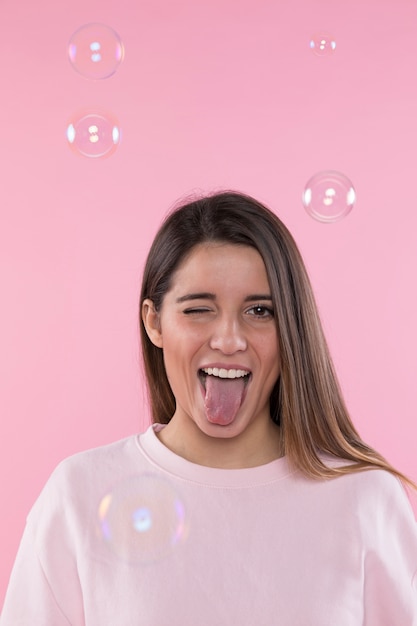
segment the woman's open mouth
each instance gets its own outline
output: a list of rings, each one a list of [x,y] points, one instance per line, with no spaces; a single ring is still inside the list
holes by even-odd
[[[239,369],[213,368],[209,367],[200,369],[198,373],[200,380],[204,388],[207,376],[213,376],[222,380],[234,380],[242,378],[246,386],[249,381],[250,376],[251,378],[251,372],[247,370]]]
[[[232,423],[246,396],[246,388],[252,375],[250,371],[241,369],[231,369],[212,367],[200,369],[198,373],[201,382],[206,416],[208,420],[212,423],[225,426]]]

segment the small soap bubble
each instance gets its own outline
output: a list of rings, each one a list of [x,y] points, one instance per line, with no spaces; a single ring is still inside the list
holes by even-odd
[[[124,55],[124,47],[118,34],[111,28],[105,25],[96,23],[92,23],[83,26],[76,31],[72,36],[68,45],[68,53],[69,59],[74,69],[86,78],[98,80],[107,78],[111,76],[115,73],[123,59]]]
[[[315,35],[310,41],[310,49],[318,56],[331,56],[334,52],[336,48],[336,42],[332,36],[325,34],[321,34],[319,35]]]
[[[73,151],[81,155],[94,158],[110,156],[117,148],[120,140],[120,129],[117,120],[111,115],[107,113],[97,112],[83,112],[76,115],[67,127],[66,136],[69,144]]]
[[[184,504],[176,490],[169,481],[154,474],[146,473],[130,477],[117,485],[102,498],[98,510],[98,535],[108,550],[117,557],[129,563],[138,564],[152,563],[168,556],[185,538],[186,525]]]
[[[339,221],[348,215],[354,206],[356,199],[356,193],[350,180],[342,173],[335,171],[324,171],[316,174],[307,182],[302,195],[302,200],[305,208],[309,215],[318,221],[327,223]]]

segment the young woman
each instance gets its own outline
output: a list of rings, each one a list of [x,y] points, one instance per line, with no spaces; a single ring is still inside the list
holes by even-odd
[[[145,433],[66,459],[54,472],[29,515],[1,619],[1,626],[94,626],[230,626],[417,626],[417,526],[403,487],[407,479],[360,439],[344,404],[325,341],[304,263],[288,230],[273,213],[249,196],[227,192],[191,201],[170,214],[155,237],[145,268],[141,296],[141,338],[153,423]]]

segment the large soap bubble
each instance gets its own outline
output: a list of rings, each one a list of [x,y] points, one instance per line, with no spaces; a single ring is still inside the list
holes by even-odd
[[[319,172],[310,178],[305,187],[302,196],[304,206],[309,215],[315,219],[322,222],[335,222],[340,220],[350,213],[356,201],[356,193],[350,180],[344,174],[332,170]]]
[[[81,155],[92,158],[104,157],[108,157],[117,149],[120,139],[120,130],[118,122],[111,114],[102,112],[95,111],[85,112],[86,111],[76,114],[66,129],[66,134],[68,142],[73,151]]]
[[[318,56],[332,56],[336,48],[336,41],[332,36],[327,34],[321,33],[313,36],[310,41],[310,49]]]
[[[123,59],[124,55],[124,47],[118,34],[110,27],[102,24],[92,23],[83,26],[76,31],[72,36],[68,45],[68,53],[69,59],[74,69],[83,76],[90,79],[105,79],[111,76],[115,73]]]
[[[99,537],[106,547],[116,557],[132,564],[143,564],[155,562],[169,555],[185,537],[186,524],[184,503],[174,487],[169,480],[152,473],[145,473],[130,477],[112,487],[102,499],[97,512]]]

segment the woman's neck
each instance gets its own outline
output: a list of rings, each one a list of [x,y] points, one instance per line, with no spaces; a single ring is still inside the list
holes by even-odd
[[[209,467],[225,469],[238,469],[254,467],[266,464],[283,456],[283,452],[280,428],[270,420],[262,424],[255,423],[248,427],[241,433],[233,437],[212,437],[201,431],[193,421],[187,421],[174,415],[170,422],[157,435],[161,442],[174,453],[193,463]]]

